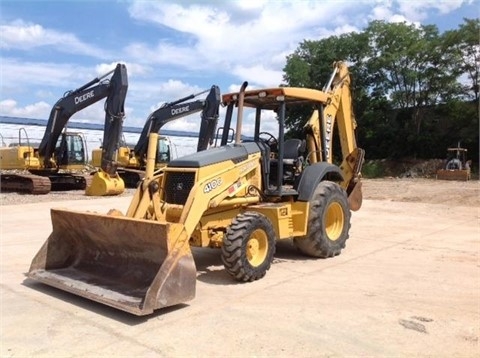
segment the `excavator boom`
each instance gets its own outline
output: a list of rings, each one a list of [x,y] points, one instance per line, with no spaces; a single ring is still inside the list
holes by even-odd
[[[125,190],[125,185],[123,181],[117,173],[116,152],[120,143],[123,126],[123,121],[125,113],[124,109],[124,105],[128,87],[127,71],[125,64],[117,64],[113,74],[108,85],[108,96],[105,105],[105,115],[104,134],[100,169],[94,175],[89,186],[86,189],[86,195],[95,196],[116,195],[121,193]]]
[[[194,113],[202,111],[200,130],[197,148],[197,151],[207,149],[213,138],[219,115],[219,107],[221,100],[219,86],[213,85],[210,90],[203,91],[199,93],[188,96],[172,102],[166,103],[149,115],[142,130],[142,132],[134,149],[135,157],[144,158],[147,150],[149,137],[150,133],[159,133],[161,129],[165,124]],[[208,91],[209,93],[205,99],[186,102],[186,101],[194,98]],[[141,164],[144,166],[145,162]]]

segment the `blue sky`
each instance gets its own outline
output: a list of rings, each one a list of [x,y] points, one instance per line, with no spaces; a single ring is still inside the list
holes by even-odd
[[[48,118],[52,106],[65,92],[79,87],[92,79],[113,69],[118,62],[126,63],[129,79],[129,87],[127,96],[125,125],[141,127],[149,114],[163,103],[207,89],[213,84],[219,85],[223,93],[238,89],[241,83],[247,79],[250,87],[276,86],[281,82],[285,58],[303,39],[317,39],[363,29],[371,20],[404,21],[421,24],[436,24],[441,31],[458,28],[465,18],[479,18],[480,0],[395,0],[375,1],[371,0],[275,1],[259,0],[225,1],[220,0],[148,1],[123,0],[115,1],[40,1],[0,0],[0,115],[34,118]],[[104,119],[103,100],[96,104],[74,115],[71,120],[87,120],[102,124]],[[168,124],[165,128],[183,130],[197,130],[199,115],[194,115]],[[244,125],[251,126],[248,118]]]

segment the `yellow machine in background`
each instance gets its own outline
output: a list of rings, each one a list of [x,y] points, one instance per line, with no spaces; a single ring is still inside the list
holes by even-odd
[[[437,179],[444,180],[459,180],[466,181],[470,180],[471,176],[471,169],[470,165],[471,161],[466,159],[467,149],[461,148],[459,143],[457,147],[447,148],[447,160],[444,168],[437,170]]]
[[[86,152],[85,138],[79,133],[67,132],[66,127],[69,120],[75,113],[107,97],[105,105],[106,117],[106,127],[119,126],[110,122],[115,119],[121,122],[123,118],[123,105],[127,89],[126,69],[124,65],[118,64],[116,68],[108,73],[91,81],[77,89],[65,93],[52,108],[42,140],[37,146],[30,142],[26,131],[20,131],[18,143],[5,147],[0,148],[1,191],[9,191],[26,192],[32,194],[46,194],[52,189],[57,190],[84,189],[88,188],[91,176],[80,172],[86,168],[88,156]],[[110,182],[116,185],[115,172],[109,169]],[[109,80],[104,78],[113,73]],[[104,189],[105,192],[109,192],[113,189]]]
[[[135,144],[127,144],[125,140],[123,140],[116,153],[117,172],[127,188],[136,188],[140,180],[144,179],[145,168],[134,154],[133,148],[135,147]],[[168,136],[158,136],[156,162],[155,169],[159,169],[165,166],[170,160],[174,158],[174,152],[173,144]],[[97,148],[92,151],[92,158],[91,162],[92,166],[99,168],[101,164],[102,152],[102,148]]]
[[[222,101],[227,109],[220,146],[172,160],[162,170],[154,171],[157,134],[150,135],[145,179],[140,184],[125,215],[114,209],[110,214],[84,213],[65,210],[52,210],[53,232],[32,261],[28,277],[107,305],[138,315],[150,314],[157,309],[185,302],[195,297],[196,270],[190,246],[218,248],[225,270],[236,280],[244,282],[257,280],[265,276],[274,257],[276,240],[292,239],[301,252],[312,257],[333,257],[340,254],[349,236],[351,210],[359,210],[362,200],[360,174],[365,152],[356,146],[355,135],[356,123],[352,113],[348,70],[344,63],[338,62],[324,90],[284,87],[248,90],[246,81],[239,92],[222,95]],[[284,140],[285,118],[289,109],[297,106],[309,108],[313,113],[306,127],[306,138]],[[242,141],[243,112],[246,107],[255,111],[255,131],[252,141]],[[339,134],[343,160],[339,166],[332,162],[332,145],[334,133]],[[278,120],[278,134],[262,133],[262,123],[274,115]],[[235,143],[228,146],[228,133],[235,108],[237,108]]]
[[[175,120],[201,111],[201,117],[200,130],[198,140],[197,151],[205,150],[212,142],[219,116],[219,108],[221,101],[220,94],[220,90],[218,86],[212,85],[210,89],[194,94],[182,98],[174,101],[165,103],[149,115],[147,119],[137,142],[134,146],[129,146],[124,143],[120,145],[116,153],[117,171],[124,182],[126,187],[136,188],[139,182],[144,176],[146,164],[146,156],[148,141],[148,137],[150,133],[159,133],[160,129],[166,124]],[[167,137],[160,136],[157,145],[156,163],[155,168],[159,169],[165,166],[171,159],[171,143]],[[96,167],[100,167],[103,148],[93,150],[92,155],[92,164]],[[206,98],[188,102],[187,101],[197,97],[207,92],[209,92]]]

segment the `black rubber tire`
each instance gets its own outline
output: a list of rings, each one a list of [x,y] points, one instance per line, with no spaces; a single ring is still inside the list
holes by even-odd
[[[244,282],[257,280],[265,276],[271,265],[275,253],[276,235],[272,225],[267,217],[257,212],[250,211],[237,215],[228,228],[223,240],[223,244],[221,252],[221,258],[227,272],[237,280]]]
[[[307,235],[303,237],[294,238],[294,243],[302,254],[314,257],[326,258],[338,255],[344,247],[349,236],[351,213],[349,208],[347,194],[338,184],[328,181],[322,181],[318,185],[314,192],[310,205],[307,231]]]

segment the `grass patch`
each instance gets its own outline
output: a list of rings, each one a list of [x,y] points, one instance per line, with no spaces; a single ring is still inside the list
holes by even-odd
[[[376,178],[380,178],[385,176],[385,169],[383,165],[378,161],[367,161],[362,167],[362,176],[365,178],[370,178],[368,179]]]

